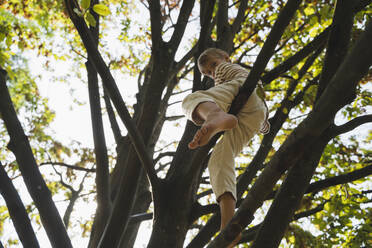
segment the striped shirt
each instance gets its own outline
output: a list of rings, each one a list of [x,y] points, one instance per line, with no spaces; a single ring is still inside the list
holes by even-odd
[[[222,62],[216,67],[215,72],[214,81],[216,85],[233,80],[233,79],[242,78],[246,79],[250,71],[248,71],[240,65],[227,62]],[[263,95],[259,95],[259,96],[263,101],[265,105],[267,111],[266,112],[266,117],[264,122],[261,127],[260,132],[260,133],[265,134],[267,134],[270,130],[270,124],[268,121],[268,108],[264,98],[264,93]],[[263,93],[263,88],[261,81],[259,81],[258,86]]]
[[[242,77],[246,78],[247,77],[249,73],[246,69],[241,66],[240,65],[227,62],[222,62],[216,67],[214,81],[216,85],[232,80],[237,78]]]

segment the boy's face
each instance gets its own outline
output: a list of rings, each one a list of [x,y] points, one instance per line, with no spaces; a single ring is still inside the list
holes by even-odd
[[[204,65],[199,67],[199,69],[202,74],[211,78],[214,79],[215,74],[215,70],[218,65],[223,62],[227,62],[230,60],[227,58],[223,58],[211,56]]]

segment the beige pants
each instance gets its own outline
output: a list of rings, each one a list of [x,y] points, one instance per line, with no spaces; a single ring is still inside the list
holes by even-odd
[[[217,200],[223,193],[230,192],[236,200],[236,181],[234,161],[235,157],[241,152],[243,148],[259,130],[265,118],[266,113],[266,109],[262,100],[257,95],[255,90],[237,116],[238,120],[238,126],[233,129],[226,131],[220,140],[215,145],[208,164],[211,185]],[[244,82],[246,78],[239,78],[216,86],[204,91],[198,91],[189,95],[183,100],[182,107],[186,117],[197,125],[201,125],[203,121],[192,118],[193,111],[200,103],[209,101],[217,104],[225,113],[229,110],[231,103],[238,92],[240,87]]]

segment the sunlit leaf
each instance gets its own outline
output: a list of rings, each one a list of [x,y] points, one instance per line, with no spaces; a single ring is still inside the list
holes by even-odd
[[[84,9],[88,9],[90,5],[90,0],[81,0],[81,7]]]
[[[111,13],[109,9],[106,5],[102,4],[96,4],[93,6],[93,10],[98,14],[102,16],[106,16],[110,14]]]
[[[87,21],[89,25],[95,27],[96,25],[96,21],[93,15],[88,11],[89,12],[86,12],[85,16],[85,20]]]
[[[304,9],[304,13],[308,16],[316,12],[315,11],[312,7],[308,7]]]

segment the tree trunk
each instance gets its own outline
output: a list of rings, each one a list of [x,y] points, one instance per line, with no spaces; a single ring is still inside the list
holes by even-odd
[[[9,94],[6,84],[6,71],[2,70],[0,72],[0,111],[10,137],[8,148],[14,153],[25,183],[27,188],[39,211],[42,223],[53,247],[72,247],[71,242],[68,236],[64,225],[57,209],[52,199],[51,193],[48,188],[39,170],[33,154],[28,140],[18,119]]]
[[[146,213],[152,201],[151,193],[149,190],[149,185],[147,177],[142,173],[140,183],[137,190],[135,202],[133,207],[133,211],[131,212],[131,216],[138,214],[141,214]],[[133,247],[134,243],[136,239],[141,222],[136,222],[138,223],[130,223],[123,234],[120,240],[120,247],[122,248]]]
[[[153,223],[153,229],[149,243],[147,248],[156,248],[160,247],[167,248],[182,248],[190,223],[190,212],[193,202],[190,193],[185,192],[185,185],[182,181],[169,183],[171,182],[164,181],[160,190],[154,194],[154,199],[155,207]]]
[[[288,226],[291,221],[296,210],[309,184],[313,174],[317,166],[324,149],[330,139],[320,138],[304,156],[299,162],[290,169],[273,202],[261,225],[254,242],[251,248],[267,248],[278,247],[283,236]]]
[[[3,166],[0,161],[0,193],[3,197],[6,203],[8,210],[10,216],[11,216],[13,224],[15,228],[19,238],[24,248],[25,247],[36,248],[40,247],[38,241],[36,237],[29,218],[23,203],[20,197],[11,180],[8,176]]]

